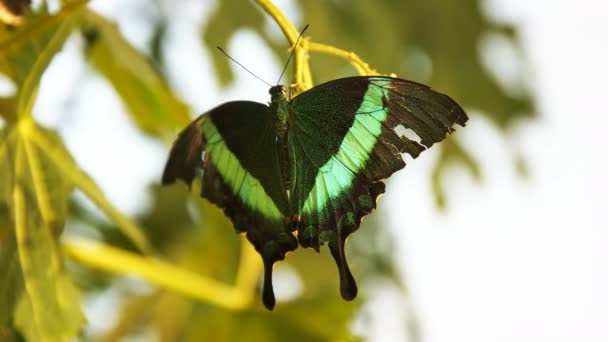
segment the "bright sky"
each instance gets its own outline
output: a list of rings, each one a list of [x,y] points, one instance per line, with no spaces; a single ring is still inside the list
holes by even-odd
[[[412,307],[416,310],[424,342],[481,341],[608,341],[608,228],[604,222],[608,167],[606,153],[598,148],[606,145],[604,132],[608,113],[603,103],[608,75],[608,47],[606,43],[608,2],[600,0],[557,1],[551,0],[488,0],[486,8],[492,15],[517,25],[531,65],[526,77],[537,97],[541,119],[517,127],[507,136],[499,134],[490,123],[477,116],[473,117],[466,129],[457,131],[482,168],[484,179],[479,185],[460,169],[447,174],[448,211],[438,214],[434,207],[429,181],[430,168],[436,155],[433,151],[427,152],[394,177],[382,201],[393,232],[398,236],[398,261],[410,288],[410,304],[391,290],[379,292],[373,302],[374,321],[379,323],[368,333],[371,341],[392,341],[404,339],[403,321]],[[89,76],[79,58],[77,44],[70,44],[45,77],[35,110],[47,125],[59,127],[76,159],[102,186],[111,200],[129,214],[145,208],[145,185],[159,178],[167,152],[165,147],[144,139],[134,139],[136,132],[126,118],[124,110],[105,81]],[[204,51],[191,47],[200,45],[198,33],[192,30],[206,10],[206,2],[187,0],[188,7],[175,15],[181,19],[169,31],[170,52],[167,59],[175,77],[171,82],[198,113],[229,99],[268,101],[267,89],[244,72],[238,74],[237,86],[221,93],[210,77],[212,70]],[[273,79],[281,70],[276,60],[253,34],[241,33],[226,48],[235,56],[247,56],[253,45],[261,53],[246,64],[255,63],[255,71],[263,78]],[[123,10],[120,1],[93,1],[94,7],[118,20],[124,33],[135,42],[150,34],[137,19],[137,10]],[[519,178],[513,166],[515,152],[522,153],[529,168],[529,178]],[[298,13],[290,1],[276,1],[292,17]],[[78,87],[78,96],[69,97],[75,83],[84,80]],[[496,63],[504,62],[498,54]]]

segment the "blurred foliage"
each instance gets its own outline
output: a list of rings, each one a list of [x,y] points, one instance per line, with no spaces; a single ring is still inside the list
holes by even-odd
[[[88,10],[82,24],[82,31],[86,40],[86,56],[88,61],[105,77],[109,80],[128,108],[136,124],[143,132],[153,135],[159,135],[164,132],[173,134],[175,130],[181,128],[190,121],[189,110],[187,106],[169,90],[167,84],[153,67],[148,59],[131,46],[121,34],[115,25],[104,18]]]
[[[335,265],[324,249],[321,256],[310,250],[298,250],[277,266],[276,288],[284,277],[298,277],[303,291],[281,301],[273,312],[266,312],[255,295],[253,303],[239,310],[192,299],[172,288],[150,287],[143,291],[123,276],[97,270],[98,264],[71,257],[66,264],[60,235],[92,236],[144,260],[161,260],[204,277],[228,284],[248,284],[245,267],[253,270],[253,284],[259,280],[260,260],[248,261],[230,223],[219,209],[198,197],[198,183],[190,193],[184,186],[166,187],[151,185],[149,207],[135,218],[125,217],[108,201],[95,183],[78,167],[56,132],[36,124],[32,111],[41,77],[52,59],[71,36],[80,41],[84,58],[100,77],[107,79],[127,108],[133,123],[144,135],[165,142],[190,120],[190,108],[171,88],[165,77],[170,72],[157,62],[163,55],[164,35],[180,2],[171,3],[171,12],[162,13],[149,25],[155,29],[148,55],[133,47],[113,22],[84,6],[87,1],[62,1],[59,11],[50,14],[45,6],[18,12],[18,22],[0,16],[0,72],[15,85],[16,92],[0,98],[0,167],[0,340],[63,341],[76,337],[106,341],[153,334],[163,341],[293,340],[298,341],[354,340],[349,324],[365,300],[365,293],[378,278],[388,279],[405,291],[407,287],[392,260],[393,237],[384,230],[378,212],[366,220],[346,251],[364,293],[352,303],[340,299]],[[504,129],[533,112],[529,97],[515,98],[502,89],[481,62],[478,44],[485,35],[499,33],[518,43],[512,28],[494,24],[480,14],[480,0],[406,1],[396,0],[308,1],[295,1],[313,39],[356,53],[377,70],[426,83],[450,95],[467,108],[477,110]],[[201,32],[205,48],[213,49],[212,60],[218,81],[226,87],[233,79],[233,68],[224,57],[214,51],[216,45],[225,46],[238,30],[254,30],[283,61],[287,59],[288,47],[283,38],[276,39],[267,26],[275,24],[252,2],[240,0],[218,0]],[[98,335],[91,335],[83,326],[81,296],[93,297],[115,294],[121,299],[114,326]],[[432,179],[439,205],[445,203],[439,180],[446,167],[457,162],[479,178],[479,168],[467,152],[454,137],[443,144]],[[346,61],[311,52],[312,76],[320,82],[352,74]],[[103,213],[94,212],[70,195],[77,188]],[[260,290],[249,284],[244,293],[254,295]],[[119,261],[111,271],[121,274]],[[526,169],[520,159],[517,167]]]
[[[27,9],[30,4],[31,4],[31,0],[0,0],[0,22],[2,22],[13,25],[21,25],[24,13],[24,9]]]
[[[14,336],[11,326],[17,327],[27,340],[36,341],[68,340],[79,332],[84,317],[80,309],[80,293],[63,269],[57,238],[62,231],[68,214],[66,208],[73,184],[63,176],[51,159],[49,153],[62,155],[66,160],[71,161],[71,157],[56,134],[35,124],[30,117],[40,78],[53,56],[62,46],[77,18],[78,11],[65,18],[50,15],[43,7],[40,11],[27,17],[27,24],[13,31],[4,26],[0,32],[0,71],[16,84],[18,91],[13,97],[5,100],[10,106],[0,108],[8,124],[0,135],[0,207],[6,209],[0,222],[9,222],[10,231],[3,233],[3,262],[8,268],[6,273],[3,269],[5,286],[2,292],[1,322],[3,335]]]

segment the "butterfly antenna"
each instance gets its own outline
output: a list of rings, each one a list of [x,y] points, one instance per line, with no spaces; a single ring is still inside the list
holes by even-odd
[[[308,23],[302,30],[299,35],[295,43],[287,61],[283,69],[277,82],[277,86],[279,84],[288,66],[290,61],[294,54],[297,46],[302,36],[309,26]]]
[[[217,46],[217,49],[221,52],[229,59],[241,67],[246,71],[256,78],[264,83],[270,87],[272,87],[273,86],[252,72],[240,63],[225,52],[221,47]]]

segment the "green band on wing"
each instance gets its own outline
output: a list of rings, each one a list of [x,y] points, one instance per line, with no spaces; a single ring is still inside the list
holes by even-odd
[[[265,191],[262,185],[259,181],[243,168],[241,164],[234,154],[228,149],[216,127],[210,120],[204,120],[202,127],[203,134],[206,142],[206,150],[209,155],[212,162],[224,182],[230,189],[234,195],[241,199],[244,205],[268,218],[277,219],[282,220],[284,216],[271,198]]]
[[[346,189],[350,188],[352,182],[358,172],[364,168],[382,130],[382,126],[387,114],[384,105],[383,98],[388,95],[386,87],[391,83],[384,81],[377,81],[370,83],[355,117],[353,124],[343,139],[338,152],[319,169],[315,182],[302,207],[302,214],[307,215],[318,213],[322,213],[328,201],[341,195]]]

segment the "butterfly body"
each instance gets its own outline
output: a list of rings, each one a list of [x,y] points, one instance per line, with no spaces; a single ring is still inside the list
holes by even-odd
[[[401,153],[407,153],[414,157],[452,132],[454,124],[464,125],[468,118],[462,109],[450,98],[418,83],[390,77],[373,76],[345,78],[327,82],[288,100],[285,86],[275,86],[270,89],[271,100],[269,105],[246,101],[227,102],[203,114],[181,132],[173,147],[163,175],[163,185],[181,179],[190,185],[197,168],[203,168],[202,196],[219,206],[232,221],[237,232],[244,232],[265,261],[265,278],[263,296],[264,303],[269,309],[274,306],[271,274],[273,264],[299,245],[316,249],[327,242],[338,267],[342,297],[349,300],[356,296],[357,288],[344,256],[344,245],[347,237],[359,227],[362,218],[375,208],[378,196],[386,191],[382,180],[405,166]],[[395,129],[401,125],[417,133],[419,141],[399,135]]]

